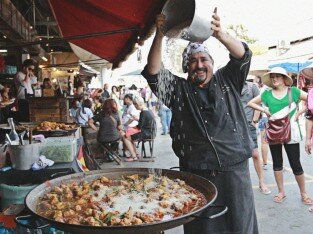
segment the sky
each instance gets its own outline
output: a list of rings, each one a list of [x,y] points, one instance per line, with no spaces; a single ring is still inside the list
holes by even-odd
[[[295,40],[310,36],[313,36],[313,0],[202,0],[208,2],[209,6],[207,7],[213,10],[215,6],[217,8],[218,14],[221,18],[222,29],[226,29],[227,25],[243,24],[248,30],[248,34],[249,36],[257,39],[259,44],[267,46],[272,46],[277,44],[278,40]],[[143,67],[146,62],[146,58],[152,42],[152,38],[148,39],[142,48],[143,59],[141,63],[138,63],[136,57],[136,53],[130,56],[128,60],[122,64],[122,67],[113,71],[113,77],[117,77],[121,75]],[[221,44],[214,38],[209,38],[206,42],[210,50],[213,51],[213,55],[218,53],[217,62],[221,61],[222,63],[229,54],[225,51],[221,50]]]

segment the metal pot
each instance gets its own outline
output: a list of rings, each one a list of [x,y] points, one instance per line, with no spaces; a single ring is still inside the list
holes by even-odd
[[[165,4],[162,10],[162,14],[166,15],[166,21],[164,27],[164,32],[167,37],[172,38],[181,38],[189,41],[196,42],[202,42],[208,39],[212,35],[211,24],[213,11],[213,7],[208,0],[168,0]]]
[[[46,221],[58,229],[68,232],[78,234],[102,234],[104,233],[109,234],[132,233],[130,234],[147,233],[155,233],[182,225],[198,217],[201,218],[214,218],[222,215],[227,212],[227,207],[223,207],[223,211],[210,217],[201,217],[201,213],[213,203],[217,196],[217,188],[208,180],[199,176],[185,172],[161,169],[141,168],[118,168],[114,169],[110,169],[80,173],[65,176],[57,178],[42,184],[31,191],[27,196],[25,200],[26,205],[32,214]],[[48,219],[37,214],[36,209],[39,197],[50,191],[53,187],[58,186],[63,183],[68,183],[76,181],[91,181],[102,176],[105,176],[112,179],[127,175],[138,174],[143,176],[152,172],[155,171],[172,179],[176,179],[176,178],[184,180],[186,184],[198,190],[206,197],[207,203],[206,205],[199,209],[179,217],[174,218],[169,220],[146,224],[130,226],[118,226],[100,227],[80,225],[75,225],[58,222],[54,220]]]

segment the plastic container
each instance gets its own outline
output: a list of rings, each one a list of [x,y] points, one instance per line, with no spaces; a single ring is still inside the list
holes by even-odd
[[[72,162],[76,156],[77,152],[77,139],[72,137],[51,137],[51,138],[44,139],[46,140],[42,143],[42,145],[40,149],[40,155],[44,155],[47,158],[54,161],[54,162],[59,163]]]
[[[21,186],[17,186],[4,184],[0,184],[0,190],[1,204],[1,208],[4,209],[8,207],[9,205],[14,204],[24,204],[24,200],[27,194],[38,185]]]
[[[12,163],[12,167],[17,170],[29,170],[34,162],[36,162],[40,156],[39,151],[41,143],[36,143],[30,144],[26,141],[25,140],[25,145],[10,145],[9,148],[10,158]]]

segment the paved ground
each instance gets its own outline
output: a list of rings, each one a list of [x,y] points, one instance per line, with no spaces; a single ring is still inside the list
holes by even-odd
[[[280,204],[273,203],[273,197],[277,191],[272,169],[270,168],[265,171],[266,181],[272,191],[272,195],[263,195],[258,190],[258,180],[251,159],[250,162],[250,166],[251,176],[254,192],[256,208],[259,226],[259,230],[261,234],[274,234],[278,233],[291,234],[313,234],[313,213],[308,212],[308,206],[301,203],[298,187],[290,168],[288,160],[284,160],[285,169],[284,174],[286,193],[287,198],[284,203]],[[146,167],[163,168],[168,169],[174,166],[178,166],[178,161],[171,148],[171,140],[169,135],[164,136],[158,135],[155,142],[154,152],[156,157],[154,162],[124,162],[123,167]],[[307,190],[310,195],[313,196],[313,157],[305,154],[303,144],[301,145],[301,159],[304,170],[306,174]],[[166,234],[182,234],[183,230],[181,226],[167,231]],[[119,167],[114,163],[107,163],[102,164],[102,168]]]

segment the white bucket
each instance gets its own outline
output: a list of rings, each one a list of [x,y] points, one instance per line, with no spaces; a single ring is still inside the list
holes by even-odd
[[[12,167],[17,170],[27,170],[31,169],[32,164],[38,160],[40,155],[39,152],[41,143],[37,143],[29,144],[25,140],[25,145],[11,145],[9,146],[10,158],[12,163]]]

